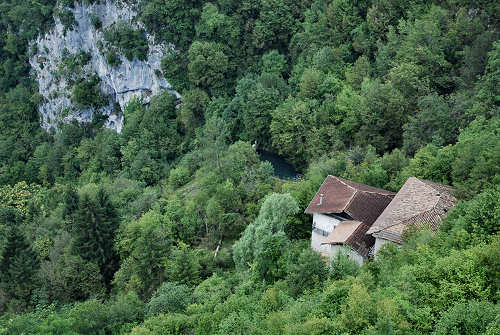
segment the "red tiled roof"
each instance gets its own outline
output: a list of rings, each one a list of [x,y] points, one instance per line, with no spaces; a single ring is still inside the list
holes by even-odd
[[[365,224],[371,225],[390,202],[394,196],[393,192],[388,191],[350,181],[342,178],[329,175],[325,180],[312,200],[306,209],[304,213],[346,213],[356,220],[361,221]]]
[[[353,249],[357,251],[361,256],[366,257],[368,256],[371,248],[375,242],[375,238],[370,235],[365,234],[371,226],[362,223],[356,230],[348,239],[345,243]]]
[[[431,229],[436,231],[442,219],[446,216],[449,209],[453,207],[457,200],[451,193],[454,188],[425,180],[419,179],[411,176],[396,195],[391,203],[385,209],[366,233],[398,243],[402,243],[402,237],[406,228],[411,225],[429,225]]]

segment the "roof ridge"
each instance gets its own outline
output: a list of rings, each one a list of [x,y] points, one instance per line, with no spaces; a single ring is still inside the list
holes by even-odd
[[[369,191],[363,190],[359,190],[360,192],[372,194],[376,194],[382,196],[392,196],[390,195],[392,194],[386,194],[378,192]],[[392,195],[396,195],[395,194],[395,193],[390,191],[386,191],[389,192],[393,193]]]
[[[328,175],[336,179],[343,184],[348,187],[352,189],[357,191],[359,189],[354,188],[354,187],[344,182],[344,180],[342,180],[343,178],[336,176]]]
[[[371,233],[369,234],[374,234],[382,231],[395,226],[406,222],[413,219],[414,218],[425,213],[429,212],[434,209],[436,205],[439,201],[441,197],[439,195],[438,198],[431,208],[427,210],[414,215],[409,218],[402,221],[385,226],[378,230]],[[435,191],[435,189],[429,185],[427,184],[421,179],[414,176],[411,176],[406,180],[405,185],[410,179],[414,179],[418,181],[423,186],[427,188],[429,188],[429,187]],[[404,184],[397,193],[393,200],[395,199],[404,186]],[[372,225],[370,229],[377,227]]]
[[[343,207],[344,212],[348,207],[349,209],[349,206],[354,198],[358,192],[358,190],[353,188],[355,190],[348,202],[346,204],[344,208]]]
[[[390,196],[391,194],[385,194],[380,192],[364,190],[359,189],[352,186],[344,182],[343,178],[337,176],[329,175],[328,176],[335,178],[343,184],[354,190],[366,193],[375,194],[377,194],[383,196]],[[356,183],[362,185],[370,187],[377,189],[381,189],[380,190],[385,192],[392,193],[392,196],[393,195],[397,194],[395,192],[389,191],[373,186],[365,184],[360,183],[355,181],[349,180],[348,181]]]
[[[449,192],[455,188],[452,186],[446,185],[432,181],[429,180],[416,177],[413,177],[425,185],[435,190],[439,191],[441,190],[435,188],[443,188],[447,191]]]
[[[351,236],[349,236],[346,240],[346,242],[350,239],[352,235],[358,231],[360,229],[365,227],[362,226],[367,226],[369,229],[369,226],[363,222],[361,220],[360,223],[353,232],[353,234],[351,234]]]

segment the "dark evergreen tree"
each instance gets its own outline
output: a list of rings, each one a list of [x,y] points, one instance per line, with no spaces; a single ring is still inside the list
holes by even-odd
[[[64,194],[64,203],[63,212],[62,214],[64,219],[68,219],[72,222],[73,219],[75,214],[78,209],[79,198],[78,194],[74,188],[70,184]]]
[[[100,187],[94,199],[87,194],[85,194],[81,197],[78,210],[76,213],[73,226],[73,235],[72,252],[87,261],[94,262],[98,265],[105,284],[108,288],[115,272],[118,267],[118,257],[113,249],[115,232],[118,226],[118,214],[107,193]]]
[[[0,256],[0,290],[4,292],[10,301],[15,300],[15,306],[22,308],[27,306],[32,290],[33,292],[35,281],[35,275],[39,266],[39,262],[35,253],[26,239],[19,226],[21,219],[14,209],[7,208],[0,208],[0,225],[4,225],[7,229],[7,242],[3,250],[2,258]]]

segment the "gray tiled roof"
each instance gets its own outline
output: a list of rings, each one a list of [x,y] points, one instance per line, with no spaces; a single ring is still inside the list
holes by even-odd
[[[405,230],[409,225],[429,225],[431,229],[436,231],[442,219],[446,216],[449,209],[453,207],[457,200],[451,193],[454,188],[425,180],[419,179],[414,177],[410,177],[399,191],[391,202],[373,224],[367,232],[367,234],[373,234],[373,236],[383,238],[398,243],[402,243],[402,237]]]

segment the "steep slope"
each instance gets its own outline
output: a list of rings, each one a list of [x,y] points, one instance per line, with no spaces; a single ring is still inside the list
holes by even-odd
[[[70,17],[70,23],[63,24],[60,16],[54,18],[56,23],[54,29],[44,36],[40,36],[32,45],[33,53],[29,60],[39,85],[39,92],[44,99],[39,107],[41,123],[45,129],[56,128],[59,121],[68,122],[74,119],[83,122],[89,122],[97,112],[108,116],[105,126],[120,132],[122,125],[122,109],[132,97],[141,97],[145,103],[149,102],[150,97],[163,89],[168,89],[179,98],[180,96],[163,77],[160,68],[162,59],[173,46],[154,43],[153,37],[144,32],[140,23],[136,21],[136,12],[133,6],[119,1],[106,0],[92,4],[84,2],[74,4],[74,8],[61,8],[60,11]],[[126,28],[144,40],[144,57],[124,56],[124,50],[116,47],[106,36],[111,36],[118,31]]]

